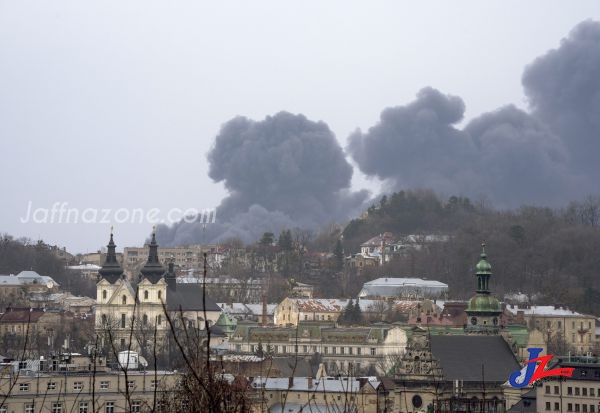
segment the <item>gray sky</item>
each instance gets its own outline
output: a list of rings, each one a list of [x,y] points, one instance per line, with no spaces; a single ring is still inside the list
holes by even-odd
[[[212,182],[206,157],[223,124],[238,115],[259,121],[282,110],[327,123],[343,148],[354,129],[368,130],[386,107],[409,104],[423,87],[431,86],[446,94],[461,96],[465,104],[465,122],[509,103],[526,110],[527,106],[521,80],[525,66],[550,49],[557,48],[573,27],[585,19],[600,20],[598,1],[502,1],[404,2],[292,2],[270,1],[245,2],[59,1],[54,2],[0,1],[0,194],[0,231],[64,246],[74,252],[93,251],[106,244],[110,224],[21,223],[31,200],[33,208],[51,208],[55,202],[68,202],[67,208],[112,208],[157,208],[161,210],[216,207],[228,194],[222,183]],[[114,224],[119,247],[142,244],[152,225]],[[354,167],[353,189],[379,190],[380,182],[366,178]]]

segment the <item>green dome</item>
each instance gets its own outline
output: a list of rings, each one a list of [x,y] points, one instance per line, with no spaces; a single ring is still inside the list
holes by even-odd
[[[480,255],[480,261],[478,262],[476,266],[477,274],[491,274],[491,269],[492,269],[491,265],[487,260],[487,256],[485,252],[485,244],[482,244],[482,252]]]
[[[471,298],[468,303],[467,312],[501,312],[501,306],[499,300],[493,296],[489,295],[482,295],[478,294]]]

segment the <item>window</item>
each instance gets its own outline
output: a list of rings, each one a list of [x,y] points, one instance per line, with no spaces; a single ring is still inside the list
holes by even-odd
[[[559,394],[559,386],[554,386],[554,394]]]
[[[122,304],[125,305],[127,304],[127,297],[128,296],[124,295],[122,297]]]
[[[160,289],[158,292],[158,298],[159,300],[162,299],[162,292]]]
[[[126,314],[122,313],[121,316],[121,328],[125,328],[126,326]]]
[[[105,404],[105,413],[114,413],[114,408],[115,402],[113,401],[107,401]]]
[[[329,351],[328,347],[324,347],[324,354],[328,354],[328,349]]]
[[[161,325],[162,323],[162,317],[163,316],[159,315],[157,317],[157,325]]]
[[[579,387],[575,387],[575,395],[578,396],[580,395],[580,389]]]
[[[34,413],[35,411],[35,405],[32,403],[27,403],[29,404],[25,404],[24,409],[24,413]]]
[[[147,300],[148,300],[149,296],[149,294],[148,290],[145,290],[144,293],[144,299]]]
[[[370,350],[370,354],[373,356],[376,355],[376,348],[371,348]]]
[[[589,390],[590,396],[593,396],[591,397],[595,396],[595,393],[594,388],[590,388]]]
[[[160,381],[158,380],[153,380],[155,379],[151,380],[150,387],[151,389],[155,389],[158,388]]]
[[[29,383],[20,383],[19,386],[19,391],[24,392],[28,392],[29,390]]]
[[[88,402],[80,402],[79,405],[79,413],[88,413]]]
[[[567,406],[567,410],[568,412],[572,412],[573,410],[572,403],[568,403]]]
[[[547,321],[547,328],[550,329],[552,324],[551,321]]]
[[[342,347],[340,347],[340,354],[343,354],[341,355],[345,354],[345,349],[342,345]]]
[[[104,299],[104,301],[107,297],[107,292],[108,291],[104,290],[102,292],[102,299]]]
[[[146,326],[148,323],[148,318],[147,314],[144,314],[143,317],[143,321],[142,321],[144,326]]]
[[[140,413],[141,409],[141,401],[137,400],[136,401],[132,401],[131,409],[131,413]]]
[[[353,347],[349,347],[348,350],[348,354],[352,355],[353,353]]]
[[[587,396],[587,388],[582,388],[582,396]]]
[[[581,412],[580,411],[580,405],[581,404],[577,403],[575,405],[575,413]]]
[[[333,346],[332,351],[333,354],[337,354],[337,347]]]
[[[587,409],[588,405],[587,407],[587,404],[583,404],[582,407],[582,411],[583,413],[587,413],[588,410]]]
[[[56,382],[51,381],[47,383],[47,390],[55,390],[56,388]]]
[[[560,403],[556,402],[554,404],[554,410],[556,411],[560,410],[559,404]]]
[[[567,387],[567,395],[573,395],[573,392],[572,387]]]
[[[548,412],[551,408],[551,404],[550,402],[546,402],[545,404],[545,408]]]
[[[357,347],[357,355],[361,355],[361,347]]]
[[[73,384],[73,390],[82,390],[83,388],[83,382],[79,381],[75,381]]]
[[[591,413],[595,413],[595,407],[592,403],[589,407],[589,412]]]
[[[101,316],[102,324],[105,325],[107,324],[107,318],[106,314],[102,314]]]
[[[109,388],[109,381],[101,381],[100,384],[100,389],[103,390],[108,390]]]
[[[135,389],[136,385],[135,386],[135,381],[133,380],[129,380],[127,383],[128,389],[131,390]]]
[[[52,403],[51,410],[52,413],[62,413],[62,403],[58,402],[54,403]]]
[[[545,387],[545,394],[550,394],[550,387],[551,386],[547,385]],[[548,409],[549,411],[549,408]]]

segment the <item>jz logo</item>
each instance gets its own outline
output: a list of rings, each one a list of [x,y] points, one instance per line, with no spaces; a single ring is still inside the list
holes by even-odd
[[[560,376],[571,377],[575,368],[560,368],[548,370],[545,370],[547,364],[554,355],[549,355],[538,357],[539,353],[544,349],[540,348],[528,348],[529,355],[529,359],[526,363],[528,364],[523,378],[518,383],[516,379],[521,379],[523,374],[522,370],[512,373],[509,379],[509,383],[516,388],[522,388],[537,380],[547,377],[554,376]],[[540,362],[540,363],[536,368],[536,362]]]

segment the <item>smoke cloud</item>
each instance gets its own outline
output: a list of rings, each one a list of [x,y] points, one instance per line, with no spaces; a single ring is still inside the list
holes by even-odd
[[[533,114],[552,129],[563,141],[571,157],[570,167],[590,179],[588,185],[600,178],[598,159],[600,152],[600,22],[584,21],[575,27],[567,38],[563,39],[559,47],[534,60],[525,70],[522,81]]]
[[[586,21],[577,25],[559,47],[536,59],[524,72],[523,85],[530,104],[531,114],[510,105],[475,118],[461,130],[455,126],[462,118],[465,107],[460,97],[445,95],[430,87],[420,90],[415,101],[405,106],[385,109],[378,123],[365,133],[357,131],[348,138],[347,150],[365,174],[383,179],[392,190],[423,187],[447,194],[459,194],[490,199],[496,206],[512,207],[527,203],[540,203],[557,206],[574,197],[579,197],[597,190],[593,183],[600,177],[600,167],[596,159],[600,150],[600,22]]]
[[[210,165],[209,176],[216,182],[223,182],[230,193],[217,209],[218,225],[195,223],[190,224],[180,223],[169,229],[162,229],[162,242],[169,244],[197,242],[201,239],[211,243],[236,236],[248,242],[256,240],[264,231],[278,232],[286,228],[315,228],[329,222],[338,222],[358,213],[367,196],[367,192],[351,192],[349,188],[353,171],[333,133],[324,122],[312,122],[302,115],[281,112],[262,121],[255,121],[242,117],[236,117],[223,125],[207,157]]]
[[[431,87],[420,90],[415,100],[405,105],[383,109],[378,122],[365,132],[358,130],[349,136],[346,150],[364,174],[383,180],[389,190],[428,188],[444,195],[461,195],[489,199],[496,207],[515,207],[529,202],[559,207],[569,200],[597,191],[595,183],[600,177],[600,164],[596,161],[600,150],[600,22],[586,21],[576,26],[558,47],[537,58],[525,68],[522,81],[529,104],[529,113],[509,105],[481,115],[460,127],[466,105],[460,97],[445,94]],[[364,205],[368,193],[350,191],[352,168],[326,123],[310,121],[303,116],[282,112],[258,122],[239,116],[224,124],[208,156],[210,177],[217,182],[223,182],[229,193],[218,209],[219,224],[181,223],[161,230],[159,240],[167,244],[217,241],[232,237],[254,242],[265,230],[276,233],[285,228],[314,228],[327,222],[343,220],[357,213]]]

